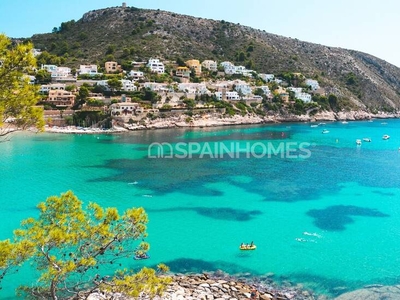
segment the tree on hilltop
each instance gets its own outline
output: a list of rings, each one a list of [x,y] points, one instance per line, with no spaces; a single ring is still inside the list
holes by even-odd
[[[14,131],[26,129],[33,126],[40,130],[43,129],[44,124],[43,117],[43,112],[41,108],[35,106],[40,99],[37,87],[29,83],[29,78],[26,74],[33,71],[34,67],[36,66],[36,62],[32,52],[32,43],[12,45],[10,39],[3,34],[0,34],[0,136],[4,136]]]
[[[82,207],[82,202],[69,190],[60,196],[53,196],[38,205],[40,215],[36,218],[28,218],[21,223],[21,228],[14,231],[14,241],[0,241],[0,281],[6,275],[25,261],[31,263],[39,272],[41,276],[30,285],[18,287],[18,295],[25,294],[36,299],[64,299],[72,297],[85,298],[96,289],[113,292],[122,292],[130,296],[137,297],[142,291],[151,296],[162,293],[166,285],[171,279],[167,277],[159,277],[154,269],[144,268],[137,273],[126,270],[116,270],[121,264],[117,261],[122,258],[132,258],[138,253],[146,253],[150,245],[142,240],[147,236],[146,230],[147,216],[143,208],[135,208],[126,210],[123,214],[119,214],[116,208],[103,208],[95,203],[90,203],[85,211]],[[167,272],[168,268],[160,263],[158,271]],[[115,274],[110,276],[110,270],[114,270]]]

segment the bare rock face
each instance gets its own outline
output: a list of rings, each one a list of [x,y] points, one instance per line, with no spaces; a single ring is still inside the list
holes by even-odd
[[[400,299],[400,284],[395,286],[376,286],[362,289],[343,294],[334,299],[336,300],[384,300],[382,299],[389,300],[396,300]]]

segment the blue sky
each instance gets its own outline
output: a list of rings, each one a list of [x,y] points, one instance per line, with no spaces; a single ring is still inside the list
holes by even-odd
[[[400,0],[384,0],[380,1],[370,0],[290,0],[283,1],[275,0],[196,0],[126,0],[127,6],[132,6],[140,8],[159,9],[192,16],[232,22],[264,30],[268,32],[305,41],[331,46],[357,50],[372,54],[400,67],[400,50],[399,28]],[[121,5],[125,1],[106,0],[0,0],[0,32],[10,37],[29,37],[36,33],[51,32],[53,27],[57,27],[63,22],[74,19],[78,20],[86,12],[91,10]]]

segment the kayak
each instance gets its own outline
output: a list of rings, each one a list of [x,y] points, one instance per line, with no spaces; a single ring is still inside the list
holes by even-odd
[[[242,245],[238,248],[241,250],[254,250],[256,249],[256,245]]]

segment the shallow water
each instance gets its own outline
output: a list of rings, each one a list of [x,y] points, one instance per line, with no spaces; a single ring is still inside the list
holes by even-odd
[[[8,238],[22,219],[37,215],[35,205],[49,196],[72,190],[84,202],[94,201],[104,206],[116,206],[121,210],[131,207],[144,206],[151,221],[148,226],[151,260],[124,262],[131,267],[164,262],[175,272],[197,272],[221,269],[233,274],[249,272],[255,276],[273,272],[276,280],[289,280],[328,294],[333,295],[374,283],[387,284],[399,283],[400,215],[400,120],[377,120],[371,122],[328,123],[312,129],[309,124],[287,124],[220,128],[152,130],[113,135],[18,134],[11,137],[11,141],[0,143],[1,192],[3,203],[0,213],[0,239]],[[164,144],[165,154],[172,154],[173,158],[149,158],[158,154],[155,147],[148,154],[148,147],[152,142],[171,143],[172,151]],[[257,251],[239,252],[239,243],[253,241],[257,246]],[[0,299],[12,298],[15,284],[5,283]],[[30,281],[31,273],[11,276],[13,282]],[[373,141],[357,147],[355,140],[370,137]],[[390,134],[390,140],[382,140],[382,134]],[[321,134],[322,129],[329,129],[329,134]]]

